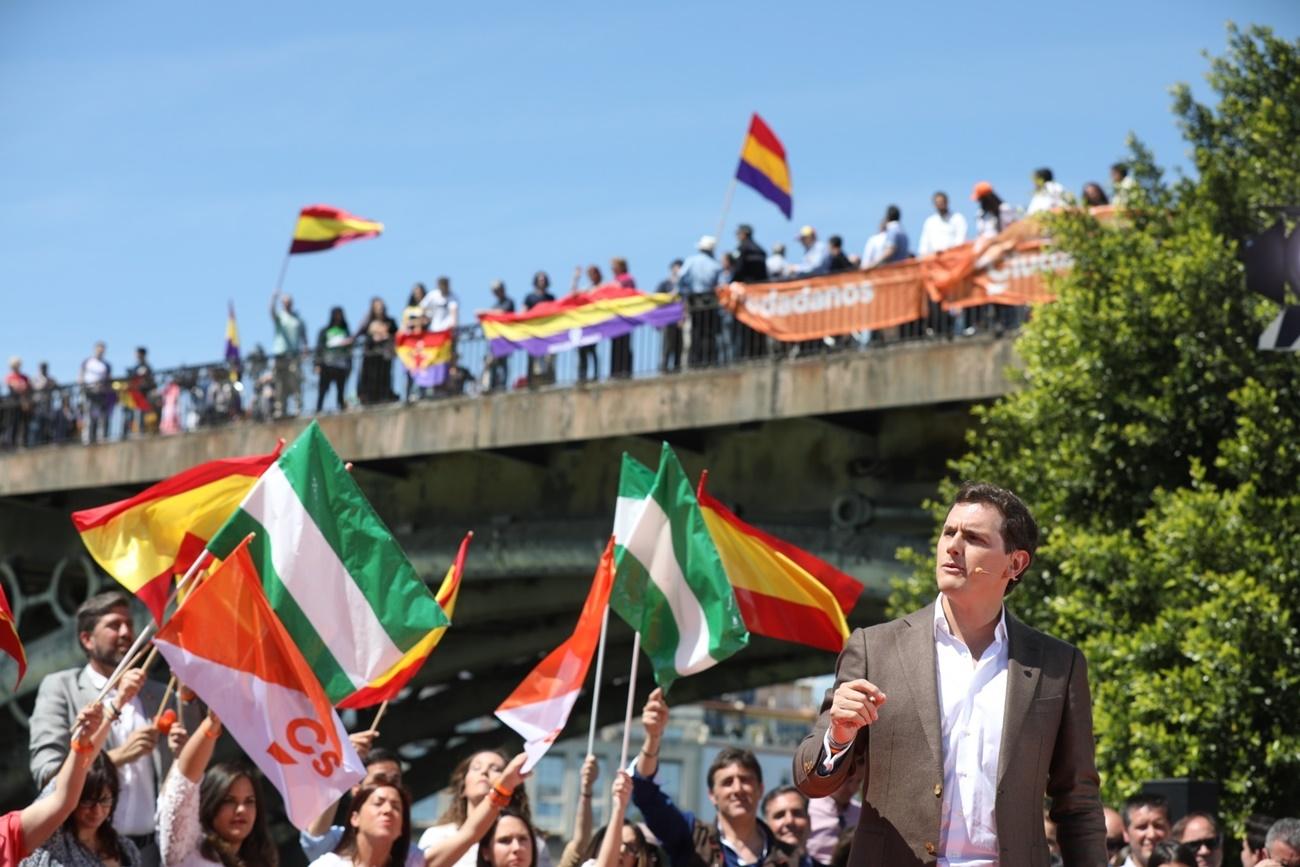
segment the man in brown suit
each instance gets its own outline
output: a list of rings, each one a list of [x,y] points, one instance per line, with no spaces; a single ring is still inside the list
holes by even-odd
[[[1080,650],[1018,622],[1003,606],[1003,598],[1021,579],[1037,547],[1037,527],[1025,504],[1011,492],[988,484],[967,484],[959,490],[941,533],[936,552],[937,602],[897,620],[853,632],[838,661],[836,684],[823,701],[820,718],[794,755],[794,783],[811,798],[829,795],[851,776],[862,776],[862,808],[851,851],[849,866],[938,864],[942,867],[1019,867],[1049,863],[1041,805],[1049,797],[1064,867],[1101,867],[1106,864],[1105,827],[1098,789],[1086,664]]]

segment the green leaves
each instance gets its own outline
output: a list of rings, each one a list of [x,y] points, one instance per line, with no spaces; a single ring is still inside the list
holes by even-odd
[[[1174,111],[1192,149],[1197,175],[1167,183],[1144,145],[1130,139],[1131,164],[1141,190],[1123,219],[1104,226],[1083,212],[1062,213],[1050,223],[1054,242],[1074,257],[1075,267],[1056,281],[1058,302],[1035,310],[1017,345],[1024,368],[1014,375],[1020,389],[994,404],[977,408],[968,446],[931,509],[940,522],[957,479],[988,479],[1017,491],[1033,508],[1045,536],[1034,565],[1008,603],[1026,620],[1081,647],[1090,663],[1100,770],[1107,802],[1118,803],[1147,779],[1184,776],[1221,780],[1229,825],[1255,810],[1280,815],[1300,798],[1300,418],[1300,374],[1295,356],[1257,351],[1257,337],[1277,307],[1246,292],[1238,251],[1241,240],[1277,219],[1269,204],[1300,204],[1300,41],[1283,41],[1264,28],[1229,29],[1227,55],[1211,60],[1208,79],[1219,103],[1200,105],[1184,85],[1174,89]],[[891,610],[898,614],[934,598],[933,554],[900,553],[916,570],[891,596]]]

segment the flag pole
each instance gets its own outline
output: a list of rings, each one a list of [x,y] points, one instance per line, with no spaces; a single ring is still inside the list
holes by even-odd
[[[725,222],[729,212],[735,190],[737,186],[737,180],[734,175],[729,184],[724,198],[724,202],[715,238],[721,243],[722,236],[725,226]]]
[[[598,707],[602,684],[603,662],[605,651],[609,617],[609,605],[607,604],[604,611],[597,653],[595,679],[593,691],[588,741],[586,755],[590,756],[594,755],[594,741],[596,732]]]
[[[628,754],[635,695],[637,673],[640,649],[640,635],[639,631],[635,633],[632,654],[632,659],[628,689],[628,694],[620,759],[618,770],[626,768]]]
[[[287,271],[292,253],[292,243],[289,250],[285,254],[279,274],[275,284],[275,294],[278,295],[281,293],[283,284]]]
[[[379,724],[389,706],[389,700],[385,699],[381,704],[369,728],[369,731],[377,733]]]
[[[177,686],[177,679],[174,673],[170,678],[163,696],[162,700],[159,705],[158,709],[154,716],[155,720],[160,717],[166,707],[168,701],[171,697],[173,689]]]

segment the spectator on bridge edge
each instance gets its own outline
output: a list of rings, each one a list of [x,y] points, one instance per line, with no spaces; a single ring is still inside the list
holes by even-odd
[[[1127,799],[1121,812],[1130,849],[1129,856],[1122,867],[1147,867],[1154,846],[1168,837],[1170,833],[1168,806],[1166,799],[1160,795],[1148,793],[1138,793]]]
[[[840,273],[857,269],[850,257],[845,254],[843,247],[843,238],[839,235],[831,235],[827,242],[830,256],[829,273]]]
[[[634,762],[632,799],[648,827],[666,851],[673,867],[739,867],[745,865],[796,867],[801,863],[794,847],[776,837],[768,826],[758,816],[759,802],[763,794],[762,771],[753,752],[729,746],[719,752],[708,769],[706,780],[710,801],[717,810],[716,822],[711,825],[674,805],[655,780],[662,737],[669,718],[669,708],[660,688],[650,693],[641,717],[646,738]]]
[[[82,361],[77,381],[81,388],[83,406],[82,419],[82,440],[84,444],[94,443],[101,439],[107,439],[109,414],[115,398],[111,386],[111,366],[105,359],[106,345],[102,340],[94,344],[93,354]]]
[[[1112,191],[1111,200],[1116,207],[1123,207],[1129,205],[1137,185],[1134,179],[1130,176],[1127,164],[1123,162],[1115,162],[1110,168],[1110,175],[1112,183]]]
[[[737,249],[734,255],[737,263],[733,279],[745,283],[761,282],[768,278],[767,255],[763,248],[754,240],[752,225],[741,224],[736,228]]]
[[[578,346],[578,383],[599,380],[599,369],[597,347],[595,343]],[[591,291],[603,286],[603,275],[598,265],[590,264],[585,271],[587,282],[586,291]],[[577,296],[582,291],[581,282],[585,272],[580,265],[575,267],[569,297]]]
[[[335,386],[337,410],[341,412],[346,409],[345,391],[352,364],[352,338],[343,307],[334,305],[330,311],[328,323],[318,333],[315,350],[314,369],[318,377],[316,411],[317,416],[322,413],[326,395],[331,385]]]
[[[399,326],[388,313],[385,302],[381,297],[374,296],[365,317],[352,340],[362,339],[363,354],[357,387],[358,400],[364,406],[395,401],[397,396],[392,387],[392,362],[395,352],[395,339]]]
[[[1195,864],[1191,867],[1221,867],[1223,860],[1223,837],[1218,820],[1212,815],[1205,812],[1196,811],[1185,814],[1172,826],[1171,833],[1174,840],[1190,849],[1195,859]]]
[[[146,680],[142,668],[129,670],[105,697],[109,726],[106,754],[118,771],[121,792],[113,819],[115,830],[131,839],[139,849],[146,865],[158,865],[158,849],[155,838],[155,808],[159,787],[175,756],[188,740],[186,720],[178,720],[164,740],[151,715],[160,704],[164,691],[162,684]],[[135,639],[128,596],[118,590],[93,595],[79,606],[75,615],[78,641],[88,661],[84,667],[67,669],[45,677],[40,684],[30,722],[30,770],[38,788],[45,785],[64,760],[78,709],[93,702]],[[190,723],[198,717],[192,704],[186,708]]]
[[[881,224],[880,232],[869,241],[862,257],[861,268],[867,270],[883,265],[911,258],[908,236],[901,225],[901,211],[897,206],[891,204],[887,208]]]
[[[630,378],[633,370],[632,338],[630,333],[611,339],[610,344],[610,378],[623,379]],[[610,261],[610,267],[615,283],[621,287],[629,289],[637,289],[636,281],[629,272],[627,260],[622,257],[613,257]]]
[[[9,372],[4,379],[9,399],[8,414],[8,423],[5,430],[0,432],[6,444],[15,447],[27,446],[32,424],[33,408],[32,382],[22,371],[22,358],[15,356],[9,360]]]
[[[766,268],[769,279],[779,279],[783,277],[789,267],[785,257],[786,248],[783,242],[775,242],[772,246],[771,252],[766,259]]]
[[[537,357],[529,356],[528,382],[531,387],[554,383],[555,379],[554,358],[550,353]],[[532,290],[524,299],[524,310],[530,310],[540,304],[556,300],[549,290],[550,284],[549,274],[539,270],[534,275],[532,281]]]
[[[447,788],[452,794],[450,804],[434,825],[426,830],[419,839],[418,846],[424,852],[428,867],[476,867],[482,842],[501,811],[508,807],[531,823],[531,815],[526,791],[520,784],[525,775],[520,772],[526,758],[522,752],[508,761],[501,752],[486,749],[467,756],[453,769]]]
[[[661,355],[659,369],[660,373],[675,373],[680,371],[683,339],[682,327],[679,321],[661,328]],[[668,276],[657,285],[656,292],[660,294],[680,294],[679,280],[684,260],[678,258],[670,262]]]
[[[1043,167],[1034,171],[1032,178],[1035,191],[1025,212],[1030,215],[1063,207],[1070,202],[1070,197],[1061,184],[1055,181],[1051,168]]]
[[[275,396],[273,414],[277,419],[289,415],[289,400],[294,399],[297,414],[304,411],[301,357],[308,349],[306,325],[295,309],[292,296],[277,289],[271,296],[270,313],[274,329],[272,347]]]
[[[826,242],[818,240],[816,230],[810,225],[804,225],[800,230],[798,238],[804,248],[805,252],[803,259],[799,264],[787,266],[787,275],[811,277],[828,273],[830,266],[830,251]]]
[[[419,302],[429,319],[428,330],[436,332],[455,328],[458,324],[458,316],[459,304],[451,288],[450,277],[440,276],[436,279],[434,290],[425,295]]]
[[[918,243],[917,255],[923,257],[966,243],[968,229],[964,215],[949,210],[949,198],[945,191],[936,191],[931,199],[936,211],[925,219]]]
[[[1081,201],[1084,206],[1089,207],[1097,207],[1109,205],[1109,200],[1101,186],[1097,182],[1091,181],[1086,183],[1082,189],[1081,196]]]
[[[152,368],[147,359],[147,348],[139,345],[136,349],[136,362],[128,371],[129,387],[144,398],[148,406],[134,409],[129,408],[124,412],[123,427],[123,438],[132,433],[145,433],[146,418],[155,411],[157,403],[157,385]]]
[[[717,348],[721,321],[715,292],[722,274],[722,266],[713,258],[717,241],[713,236],[703,235],[696,244],[696,252],[684,259],[678,278],[678,286],[689,315],[689,333],[687,337],[688,367],[713,366],[718,361]]]
[[[488,366],[489,373],[487,387],[488,391],[503,390],[508,386],[508,368],[509,356],[489,359]],[[516,309],[515,301],[507,295],[504,282],[500,279],[493,281],[490,288],[494,299],[490,309],[495,312],[506,313],[514,313]]]

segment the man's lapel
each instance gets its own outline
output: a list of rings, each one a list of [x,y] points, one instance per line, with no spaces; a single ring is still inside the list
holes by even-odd
[[[1004,720],[997,778],[999,785],[1004,780],[1010,755],[1014,752],[1009,746],[1019,740],[1041,677],[1042,649],[1037,634],[1007,611],[1006,618],[1009,660],[1008,664]]]
[[[935,602],[928,606],[903,618],[904,627],[896,641],[899,666],[917,712],[922,732],[931,752],[936,767],[942,767],[943,760],[940,741],[939,703],[937,685],[936,655],[933,631],[934,608]]]

